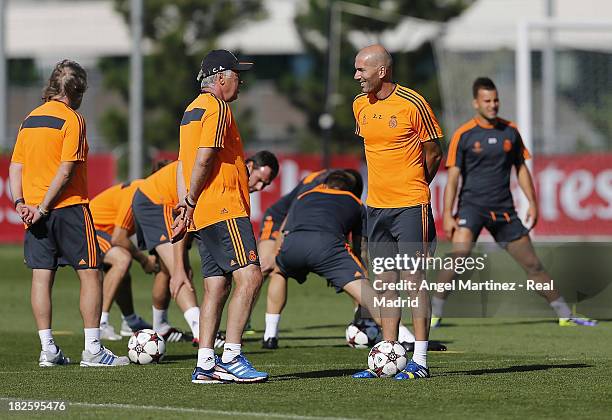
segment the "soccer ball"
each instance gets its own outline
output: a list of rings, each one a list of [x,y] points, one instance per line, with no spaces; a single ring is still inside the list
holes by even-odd
[[[128,357],[133,363],[142,365],[161,361],[165,353],[165,340],[152,329],[144,329],[139,331],[134,332],[130,338],[128,344]]]
[[[381,341],[370,350],[368,358],[368,368],[372,371],[379,377],[391,377],[398,373],[405,368],[407,361],[405,348],[398,341]]]
[[[362,320],[362,322],[356,323],[350,323],[347,327],[345,333],[346,340],[348,345],[353,348],[369,348],[381,339],[381,330],[375,322],[371,320]]]

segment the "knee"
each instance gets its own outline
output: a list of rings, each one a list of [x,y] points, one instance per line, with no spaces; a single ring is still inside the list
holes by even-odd
[[[226,281],[222,284],[218,284],[212,285],[205,281],[204,284],[204,292],[208,299],[219,300],[226,298],[229,294],[231,289],[231,284]]]
[[[239,275],[235,275],[234,278],[236,285],[236,289],[248,291],[253,292],[257,292],[261,287],[263,280],[262,273],[259,266],[255,265],[250,265],[240,270],[243,271]]]
[[[525,263],[524,263],[523,267],[528,276],[529,277],[531,277],[541,274],[545,271],[543,266],[537,257],[533,259],[531,259]]]
[[[132,260],[132,256],[129,251],[125,250],[124,248],[120,248],[121,253],[120,254],[120,262],[122,265],[126,270],[130,268]]]
[[[107,254],[108,257],[106,262],[119,269],[123,271],[127,271],[130,267],[132,259],[132,257],[129,251],[121,247],[116,246],[111,248]]]

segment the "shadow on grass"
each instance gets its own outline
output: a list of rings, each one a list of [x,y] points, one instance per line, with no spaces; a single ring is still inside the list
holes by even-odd
[[[458,371],[454,371],[442,373],[435,376],[448,376],[469,375],[473,375],[477,376],[482,375],[497,374],[510,373],[525,372],[540,371],[552,369],[576,369],[593,367],[594,366],[582,363],[574,363],[570,364],[543,364],[521,365],[511,366],[503,368],[482,369]]]
[[[306,372],[299,372],[283,375],[273,376],[269,379],[272,381],[283,381],[288,380],[311,379],[321,378],[344,377],[349,376],[353,374],[359,370],[357,369],[330,369],[328,370],[322,370]]]
[[[559,320],[555,319],[542,319],[540,320],[527,320],[515,321],[511,321],[496,323],[494,324],[495,326],[500,325],[526,325],[547,324],[557,324]]]
[[[302,345],[290,346],[292,345],[286,346],[282,346],[279,348],[294,349],[305,349],[326,348],[344,348],[349,349],[349,348],[347,344],[314,344],[310,345]]]
[[[553,369],[576,369],[592,367],[592,365],[580,363],[578,364],[568,364],[546,365],[542,364],[528,365],[512,366],[504,368],[484,369],[480,369],[468,371],[455,371],[438,374],[435,374],[436,377],[441,376],[482,375],[511,373],[539,371]],[[352,369],[334,369],[305,372],[299,372],[271,377],[270,381],[281,381],[305,379],[331,378],[336,377],[349,377],[360,369],[357,368]]]
[[[459,325],[455,323],[442,321],[440,325],[432,329],[432,331],[449,327],[484,327],[504,325],[525,325],[548,324],[552,324],[557,323],[557,319],[549,319],[527,320],[505,321],[493,323],[463,324]],[[493,318],[482,318],[489,320]],[[469,319],[476,319],[474,318],[466,318]]]
[[[169,364],[180,361],[186,360],[190,360],[197,361],[197,349],[194,349],[194,353],[192,354],[167,355],[164,358],[162,362],[164,364]]]
[[[345,339],[345,336],[331,335],[329,336],[299,336],[281,337],[282,340],[317,340],[336,339]]]
[[[309,326],[298,328],[296,329],[303,330],[313,330],[317,329],[336,328],[346,328],[348,324],[349,323],[345,324],[339,324],[319,325]]]
[[[336,335],[324,336],[290,336],[286,337],[281,335],[280,339],[284,341],[297,340],[320,340],[341,339],[345,339],[345,337]],[[261,337],[257,338],[253,337],[243,339],[243,342],[261,342]]]

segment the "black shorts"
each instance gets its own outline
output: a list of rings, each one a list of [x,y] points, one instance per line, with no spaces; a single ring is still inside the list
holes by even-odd
[[[485,208],[472,205],[461,205],[458,210],[456,217],[459,226],[469,228],[474,237],[473,240],[475,243],[483,227],[489,231],[497,243],[504,247],[510,242],[514,241],[528,234],[529,230],[524,226],[518,217],[514,208],[491,211]]]
[[[367,226],[369,254],[371,258],[380,257],[394,257],[399,254],[410,257],[429,256],[434,255],[436,244],[436,232],[434,220],[430,205],[424,205],[402,208],[367,208]]]
[[[201,258],[202,277],[224,276],[251,264],[259,265],[257,247],[251,223],[247,216],[219,222],[197,231],[199,251]]]
[[[55,270],[60,266],[71,266],[76,270],[100,268],[102,261],[101,251],[97,240],[92,217],[87,205],[80,204],[51,210],[47,217],[41,220],[27,229],[25,234],[24,251],[26,265],[32,269],[40,269]]]
[[[265,240],[274,240],[278,237],[281,225],[283,221],[280,217],[275,217],[267,211],[266,211],[262,220],[260,233],[259,238],[260,241]]]
[[[102,257],[104,257],[110,248],[112,248],[112,236],[106,232],[101,230],[96,230],[96,235],[100,248]]]
[[[172,234],[173,214],[173,207],[169,205],[159,204],[154,203],[143,193],[137,189],[132,202],[132,210],[134,218],[138,245],[141,250],[147,250],[151,252],[159,245],[170,242]]]
[[[297,231],[289,233],[284,239],[281,249],[276,258],[276,263],[283,276],[294,278],[300,283],[305,282],[307,275],[312,272],[326,279],[330,285],[333,285],[338,293],[342,291],[345,285],[357,279],[367,279],[367,271],[345,242],[337,236],[324,232]]]

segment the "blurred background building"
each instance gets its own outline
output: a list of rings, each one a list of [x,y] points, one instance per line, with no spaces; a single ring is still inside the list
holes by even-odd
[[[62,58],[74,58],[87,68],[90,85],[81,110],[87,121],[87,132],[92,154],[112,154],[114,181],[135,177],[130,161],[130,127],[142,121],[142,160],[147,164],[153,157],[174,156],[178,148],[178,124],[186,106],[198,92],[195,79],[202,57],[212,48],[227,48],[257,64],[245,77],[239,100],[232,104],[247,150],[268,149],[283,155],[282,178],[255,207],[261,211],[273,197],[291,188],[305,171],[330,163],[339,165],[360,166],[363,146],[355,137],[351,101],[360,90],[354,79],[354,55],[359,48],[380,41],[394,54],[394,79],[420,92],[432,105],[441,122],[447,143],[456,128],[473,115],[470,84],[478,76],[490,76],[497,84],[501,99],[501,116],[516,121],[535,158],[535,171],[543,218],[535,233],[597,236],[600,225],[611,226],[599,234],[612,236],[612,1],[604,0],[301,0],[39,0],[0,0],[0,31],[6,67],[6,100],[0,102],[7,116],[4,130],[0,114],[0,151],[10,154],[21,119],[40,102],[42,88],[54,64]],[[142,111],[135,114],[130,109],[132,35],[131,6],[142,3]],[[442,170],[431,187],[434,211],[442,201],[445,174]],[[7,219],[12,213],[4,181],[0,183],[0,199],[6,199]]]
[[[194,0],[175,5],[170,1],[144,1],[145,103],[157,102],[152,109],[146,106],[144,143],[146,151],[173,148],[177,141],[170,128],[180,117],[180,111],[196,92],[193,79],[199,60],[208,47],[228,48],[256,62],[255,70],[248,78],[240,101],[235,104],[250,148],[268,147],[287,152],[319,150],[321,133],[319,118],[324,111],[330,4],[340,3],[341,36],[338,84],[332,101],[336,104],[331,151],[360,150],[352,147],[350,103],[357,86],[352,83],[352,57],[357,49],[372,42],[382,42],[395,54],[397,79],[423,93],[437,109],[448,133],[471,115],[469,81],[479,75],[490,75],[500,87],[504,116],[517,120],[516,52],[518,24],[550,18],[563,22],[600,22],[604,16],[612,16],[612,1],[532,0],[422,1],[336,2],[310,0],[235,0],[226,2]],[[38,102],[40,89],[52,65],[62,57],[71,57],[88,67],[91,88],[82,107],[88,121],[88,134],[93,151],[113,150],[119,155],[126,154],[127,126],[127,93],[130,47],[129,0],[5,0],[4,34],[8,73],[7,127],[0,143],[4,149],[10,149],[22,117]],[[529,30],[531,63],[531,97],[534,152],[547,154],[607,150],[611,148],[612,124],[607,116],[612,115],[612,28],[558,28]],[[373,4],[386,15],[383,20],[373,12],[369,18],[355,14],[350,5]],[[189,60],[172,61],[180,51],[191,56]],[[169,85],[173,93],[167,96],[159,84]]]
[[[325,105],[328,3],[324,1],[290,0],[202,1],[192,0],[179,7],[168,1],[144,1],[145,103],[157,102],[153,109],[145,106],[145,143],[149,154],[156,149],[176,148],[176,137],[169,128],[180,119],[180,113],[197,92],[195,82],[199,61],[208,48],[226,48],[256,62],[255,70],[247,78],[240,100],[235,103],[244,136],[251,148],[266,147],[285,152],[316,151],[320,145],[319,117]],[[113,150],[120,156],[125,155],[127,136],[127,94],[130,47],[129,0],[4,0],[6,9],[3,27],[8,70],[7,132],[0,142],[4,150],[10,150],[22,118],[39,102],[40,90],[54,63],[67,56],[84,64],[88,70],[90,86],[81,110],[87,116],[89,141],[94,152]],[[430,47],[422,48],[440,31],[438,22],[400,16],[399,2],[380,1],[389,18],[387,22],[343,13],[342,42],[338,92],[335,97],[339,115],[332,140],[340,143],[331,150],[343,150],[353,129],[349,105],[359,86],[352,82],[353,66],[352,59],[357,49],[370,43],[383,41],[393,53],[405,55],[423,49],[410,66],[418,68],[407,71],[408,79],[423,79],[428,86],[418,88],[431,91],[439,108],[434,62]],[[440,8],[440,14],[452,15],[462,8],[461,1]],[[190,55],[189,60],[172,61],[180,52]],[[226,23],[207,22],[206,15]],[[162,84],[172,91],[165,99]],[[420,9],[434,15],[421,4]],[[358,153],[359,145],[350,149]]]

